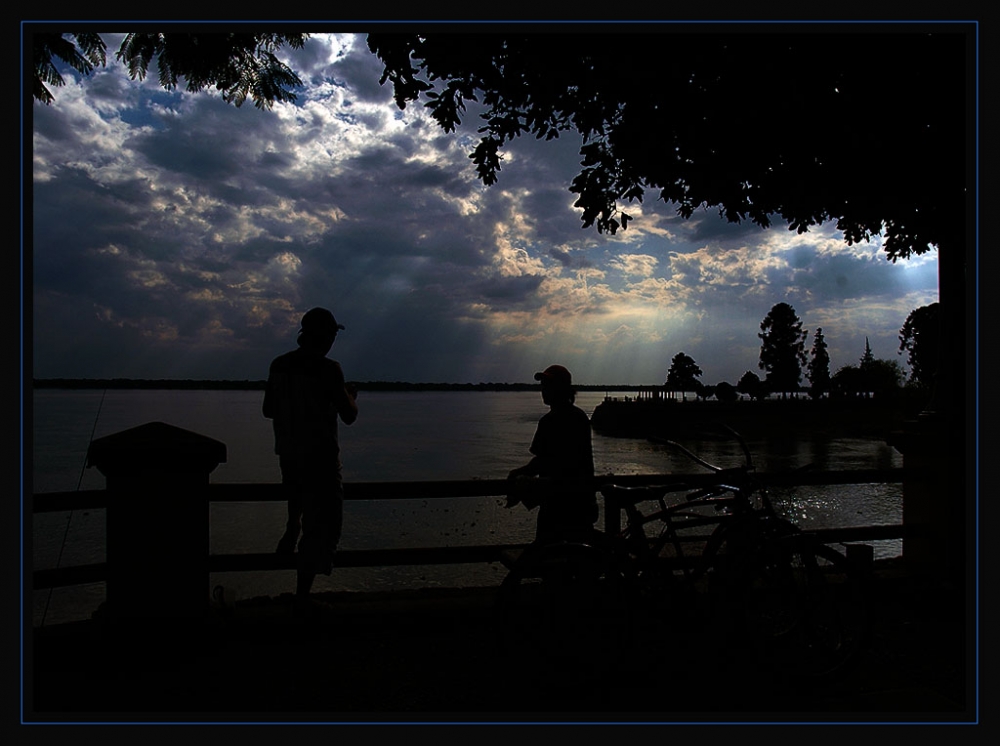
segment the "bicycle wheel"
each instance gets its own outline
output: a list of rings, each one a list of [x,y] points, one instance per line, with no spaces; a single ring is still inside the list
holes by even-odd
[[[575,670],[605,668],[608,663],[617,659],[628,633],[629,606],[624,579],[610,554],[595,546],[581,543],[561,542],[528,547],[500,585],[498,599],[498,631],[506,661],[511,665],[547,663],[561,669]]]
[[[851,563],[841,553],[802,534],[786,534],[766,541],[727,583],[730,608],[735,608],[741,631],[762,664],[792,679],[807,679],[828,676],[842,670],[854,661],[867,639],[870,626],[865,585]]]

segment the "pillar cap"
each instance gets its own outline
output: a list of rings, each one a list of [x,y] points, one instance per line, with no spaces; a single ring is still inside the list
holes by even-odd
[[[169,470],[173,472],[197,471],[207,473],[212,471],[218,464],[226,461],[226,444],[208,437],[162,422],[151,422],[94,440],[88,449],[87,466],[96,466],[103,474],[114,473],[133,473],[143,471]]]

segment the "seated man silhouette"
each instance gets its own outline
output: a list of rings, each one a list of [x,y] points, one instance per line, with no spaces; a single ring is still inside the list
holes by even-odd
[[[531,509],[535,503],[531,495],[538,494],[539,513],[536,526],[536,544],[589,535],[598,517],[598,507],[592,481],[594,474],[590,421],[585,412],[576,405],[571,373],[562,365],[552,365],[533,377],[541,383],[542,401],[551,408],[539,421],[530,448],[533,458],[526,464],[509,472],[508,478],[514,481],[509,492],[507,507],[512,507],[521,502]],[[525,489],[521,477],[542,477],[544,482],[531,489]]]

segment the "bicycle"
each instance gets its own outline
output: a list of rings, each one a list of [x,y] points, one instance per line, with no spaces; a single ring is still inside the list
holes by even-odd
[[[663,648],[675,642],[691,641],[691,631],[705,632],[716,660],[728,660],[750,651],[756,663],[795,680],[827,677],[850,666],[866,642],[869,624],[864,573],[842,554],[778,515],[762,481],[757,477],[749,447],[733,429],[725,429],[741,446],[745,463],[732,469],[713,465],[674,441],[660,441],[712,472],[706,478],[652,486],[628,487],[609,482],[599,485],[607,510],[625,511],[625,528],[611,536],[597,530],[549,544],[530,546],[511,567],[497,598],[506,632],[522,631],[519,641],[544,658],[566,653],[548,644],[530,644],[544,639],[575,640],[569,650],[587,649],[583,642],[600,640],[604,655],[627,660],[633,666],[657,644]],[[680,501],[668,505],[667,497],[686,492]],[[646,513],[640,506],[651,503],[657,507]],[[648,532],[652,525],[659,528],[653,537]],[[577,601],[563,605],[566,597]]]

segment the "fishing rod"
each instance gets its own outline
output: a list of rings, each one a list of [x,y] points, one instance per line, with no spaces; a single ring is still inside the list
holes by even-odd
[[[88,442],[88,446],[85,452],[76,489],[79,493],[85,471],[90,447],[91,443],[92,444],[103,405],[107,390],[105,387],[98,408]],[[74,510],[71,509],[65,525],[64,534],[60,547],[56,565],[57,569],[61,565],[61,561],[68,537],[68,533],[72,522]],[[44,626],[46,617],[49,609],[52,595],[54,589],[49,587],[46,602],[41,621],[41,626]]]

